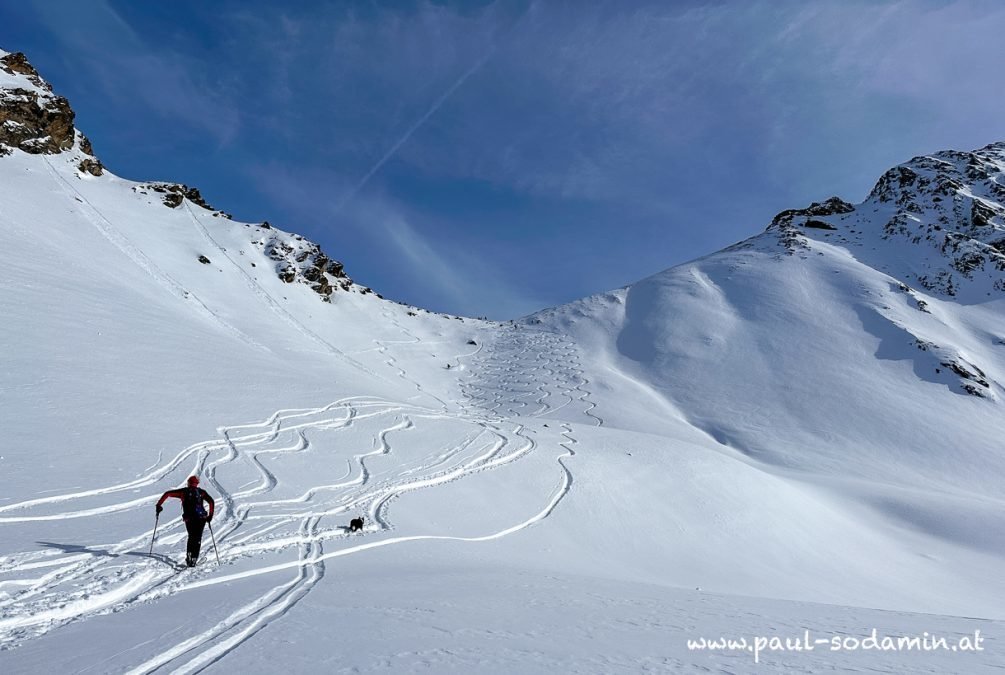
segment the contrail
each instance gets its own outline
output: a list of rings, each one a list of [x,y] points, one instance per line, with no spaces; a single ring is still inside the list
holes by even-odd
[[[484,65],[495,51],[494,46],[470,68],[461,75],[443,94],[436,99],[430,107],[376,163],[340,201],[335,208],[335,213],[340,212],[345,205],[350,202],[365,185],[382,167],[409,139],[446,101],[450,96]]]

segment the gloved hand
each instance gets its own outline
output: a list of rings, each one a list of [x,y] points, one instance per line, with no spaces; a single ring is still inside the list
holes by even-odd
[[[158,514],[158,515],[163,511],[163,507],[161,505],[157,505],[156,508],[156,514]]]
[[[213,516],[212,515],[208,515],[205,519],[207,523],[211,523]]]

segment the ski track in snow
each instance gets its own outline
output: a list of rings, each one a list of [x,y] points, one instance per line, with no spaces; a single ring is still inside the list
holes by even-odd
[[[325,577],[326,560],[420,540],[446,540],[475,543],[504,537],[546,519],[573,487],[573,475],[566,461],[575,455],[574,423],[600,425],[575,345],[560,335],[516,328],[493,343],[451,358],[461,371],[461,359],[470,360],[459,382],[460,400],[449,402],[421,388],[393,354],[394,342],[374,340],[380,353],[418,392],[439,404],[436,408],[369,397],[348,397],[314,408],[279,410],[260,422],[218,428],[217,438],[193,444],[126,483],[41,497],[0,507],[0,524],[61,521],[130,512],[138,523],[146,521],[159,492],[194,472],[217,500],[215,536],[222,565],[238,569],[226,574],[217,569],[211,536],[204,538],[201,565],[185,573],[163,551],[180,552],[186,535],[178,517],[165,517],[158,530],[154,555],[148,555],[153,527],[117,542],[8,554],[0,559],[0,652],[75,622],[161,600],[185,591],[288,570],[295,574],[229,614],[208,630],[185,638],[131,667],[130,673],[174,672],[196,673],[215,663],[287,613]],[[475,537],[417,534],[394,535],[393,502],[404,493],[430,489],[517,461],[540,448],[526,428],[526,419],[545,416],[560,420],[551,447],[565,451],[556,458],[562,474],[559,484],[526,519],[502,530]],[[280,458],[320,451],[310,439],[321,434],[338,434],[363,424],[376,425],[371,449],[335,459],[334,466],[344,461],[345,473],[332,482],[313,485],[296,495],[284,494]],[[445,421],[466,430],[418,461],[393,463],[376,474],[368,464],[383,456],[391,456],[414,430]],[[329,521],[358,513],[368,515],[364,543],[355,544],[346,528]],[[296,550],[296,559],[277,562],[261,560],[267,556],[287,555]],[[243,478],[228,481],[242,486],[229,493],[226,476],[235,471]],[[412,345],[423,341],[393,321],[411,339],[397,344]],[[326,448],[345,446],[336,438],[325,438]],[[121,501],[140,490],[145,496]]]
[[[590,401],[589,380],[584,376],[579,350],[571,340],[559,334],[523,328],[515,328],[505,333],[497,342],[478,352],[478,363],[472,366],[471,375],[461,386],[468,401],[466,409],[490,412],[505,418],[516,416],[540,417],[553,415],[568,406],[579,403],[586,407],[578,413],[582,416],[580,420],[596,426],[603,426],[604,420],[594,413],[597,404]]]
[[[198,313],[238,339],[256,350],[270,352],[268,348],[230,324],[211,310],[202,300],[161,269],[145,254],[136,246],[78,190],[55,169],[47,158],[43,157],[47,168],[54,181],[64,194],[74,202],[82,205],[79,209],[86,220],[92,224],[107,241],[117,248],[136,265],[143,270],[157,283],[174,296],[192,305]]]
[[[225,248],[216,241],[205,226],[194,213],[187,199],[182,201],[189,217],[195,228],[206,241],[212,247],[236,269],[253,294],[257,297],[273,312],[297,331],[319,346],[325,351],[367,375],[373,378],[384,379],[361,363],[351,357],[311,330],[295,317],[277,301],[236,261],[232,258]]]
[[[415,397],[427,396],[436,401],[445,411],[449,409],[448,404],[439,397],[425,390],[418,381],[408,376],[407,371],[399,366],[398,360],[389,349],[389,345],[400,344],[418,344],[423,341],[416,336],[406,327],[402,325],[386,306],[381,310],[385,320],[411,339],[404,341],[391,341],[374,339],[378,352],[383,356],[387,357],[385,363],[398,372],[398,376],[415,387],[418,393]]]

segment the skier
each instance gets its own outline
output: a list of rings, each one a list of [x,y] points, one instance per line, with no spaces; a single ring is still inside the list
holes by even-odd
[[[213,498],[204,490],[198,487],[199,479],[195,476],[190,476],[187,481],[187,488],[169,490],[163,493],[156,505],[156,512],[159,516],[163,509],[162,505],[164,501],[172,497],[182,500],[183,517],[188,533],[186,563],[189,567],[195,566],[199,555],[203,532],[206,524],[212,520],[215,507]],[[208,514],[203,505],[204,501],[209,503],[209,509]]]

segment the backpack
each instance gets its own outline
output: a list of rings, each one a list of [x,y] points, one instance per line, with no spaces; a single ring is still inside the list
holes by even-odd
[[[185,496],[183,500],[183,513],[186,515],[193,515],[199,518],[206,519],[207,513],[203,505],[203,501],[202,490],[197,487],[190,487],[185,489]]]

